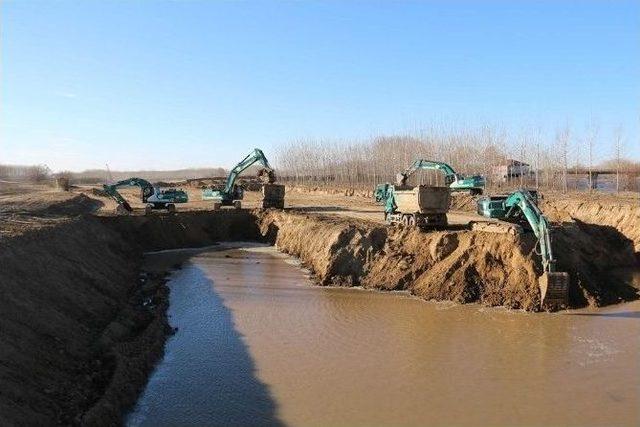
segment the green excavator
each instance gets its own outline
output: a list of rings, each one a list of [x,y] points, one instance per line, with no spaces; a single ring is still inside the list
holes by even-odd
[[[131,213],[133,209],[124,197],[118,191],[119,188],[136,186],[141,188],[141,198],[143,203],[146,203],[145,212],[147,215],[153,210],[165,209],[174,213],[176,209],[175,204],[188,202],[188,196],[186,192],[182,190],[173,188],[166,189],[162,189],[155,187],[149,182],[143,179],[134,177],[111,184],[107,184],[103,185],[104,192],[110,197],[117,202],[116,214],[123,215]]]
[[[541,303],[543,307],[556,308],[566,307],[568,303],[568,295],[569,277],[568,273],[556,271],[556,260],[553,254],[549,223],[538,207],[538,195],[536,191],[524,189],[520,189],[510,194],[499,196],[489,196],[481,197],[477,202],[477,211],[480,215],[516,224],[524,230],[531,229],[537,238],[536,253],[542,257],[543,274],[539,279],[539,286],[541,294]]]
[[[482,194],[485,186],[485,181],[484,177],[478,175],[470,177],[466,177],[460,174],[456,173],[454,169],[448,164],[443,162],[421,159],[416,159],[412,165],[403,172],[399,173],[396,178],[397,185],[404,186],[411,175],[419,170],[435,170],[442,171],[445,175],[445,183],[453,192],[467,192],[473,195]]]
[[[233,206],[237,209],[241,209],[241,200],[243,199],[244,191],[241,186],[235,184],[239,175],[251,166],[257,163],[262,166],[258,173],[258,177],[265,183],[264,187],[269,189],[274,192],[283,192],[284,186],[275,185],[276,176],[274,170],[270,165],[262,150],[255,148],[253,151],[231,169],[227,177],[224,187],[221,189],[204,189],[202,193],[202,200],[210,200],[214,202],[214,210],[218,209],[222,206]],[[262,207],[283,207],[284,201],[283,197],[277,197],[272,203],[267,196]]]

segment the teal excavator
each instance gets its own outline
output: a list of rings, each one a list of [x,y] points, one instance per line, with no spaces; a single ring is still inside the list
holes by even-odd
[[[210,200],[214,202],[214,211],[222,206],[233,206],[237,209],[241,209],[241,199],[243,199],[243,188],[235,183],[239,175],[251,166],[257,163],[262,166],[258,173],[258,177],[268,184],[274,183],[276,179],[274,168],[272,168],[262,150],[255,148],[252,152],[230,170],[223,189],[203,189],[202,196],[202,200]]]
[[[549,223],[538,207],[538,195],[536,191],[520,189],[510,194],[501,196],[490,196],[481,197],[477,202],[477,211],[480,215],[505,221],[516,224],[523,228],[530,228],[537,238],[536,253],[542,257],[543,274],[539,279],[539,286],[541,294],[541,304],[545,307],[552,307],[559,308],[568,306],[568,295],[569,277],[568,273],[556,271],[556,260],[553,254]]]
[[[119,188],[136,186],[141,188],[141,198],[143,203],[146,203],[145,213],[149,213],[153,210],[166,209],[170,212],[175,212],[176,209],[175,204],[188,202],[188,196],[186,192],[182,190],[173,188],[163,189],[154,186],[146,180],[134,177],[111,184],[107,184],[103,185],[103,189],[106,194],[117,202],[116,214],[128,214],[134,211],[127,201],[118,191]]]
[[[454,169],[448,164],[443,162],[421,159],[416,159],[412,165],[403,172],[399,173],[396,178],[397,185],[404,186],[411,175],[419,170],[435,170],[442,171],[445,175],[445,183],[452,191],[461,192],[463,191],[468,192],[472,195],[482,194],[485,185],[485,181],[484,177],[478,175],[470,177],[466,177],[460,174],[456,173]]]

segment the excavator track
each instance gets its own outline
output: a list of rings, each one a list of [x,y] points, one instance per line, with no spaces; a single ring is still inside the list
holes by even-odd
[[[506,222],[502,221],[473,221],[469,223],[471,230],[485,232],[503,234],[509,234],[514,236],[523,233],[523,228],[519,225]]]

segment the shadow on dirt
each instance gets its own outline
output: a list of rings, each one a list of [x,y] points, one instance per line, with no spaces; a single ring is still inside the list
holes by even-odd
[[[557,267],[558,271],[565,271],[569,273],[571,278],[569,297],[572,306],[594,305],[599,306],[635,300],[640,297],[638,289],[633,286],[633,280],[631,274],[613,274],[613,270],[620,269],[633,269],[639,266],[634,249],[633,242],[613,227],[605,225],[593,224],[576,220],[573,222],[563,223],[561,227],[553,230],[553,250],[558,262]]]
[[[604,313],[572,313],[569,315],[576,316],[594,316],[599,317],[622,318],[629,318],[640,319],[640,311],[632,311],[628,312]]]

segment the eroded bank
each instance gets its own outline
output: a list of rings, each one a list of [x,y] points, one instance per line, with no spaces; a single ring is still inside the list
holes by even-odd
[[[118,217],[83,216],[68,218],[2,241],[0,280],[2,284],[1,340],[3,392],[0,396],[0,411],[8,424],[22,422],[49,423],[52,419],[62,424],[98,420],[119,420],[122,413],[133,403],[162,349],[168,330],[165,316],[167,291],[162,276],[140,276],[143,251],[205,246],[228,240],[260,241],[275,244],[279,250],[298,257],[314,274],[314,281],[320,285],[353,286],[384,290],[405,290],[423,299],[433,299],[535,310],[539,307],[537,280],[540,269],[532,238],[460,230],[425,233],[354,219],[347,219],[289,211],[228,211],[216,212],[189,212],[173,215]],[[556,237],[568,249],[557,257],[572,277],[570,302],[573,307],[602,305],[637,298],[637,290],[622,276],[613,280],[607,273],[613,267],[635,267],[634,248],[618,231],[585,224],[567,229]]]

